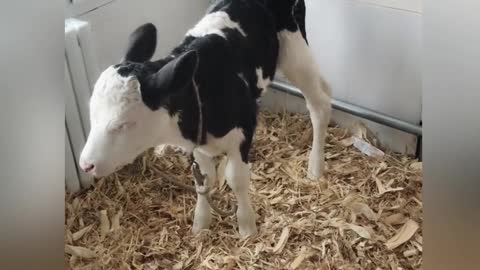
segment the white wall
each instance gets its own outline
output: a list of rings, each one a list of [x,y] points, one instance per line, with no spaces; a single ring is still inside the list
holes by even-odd
[[[124,50],[127,43],[128,36],[135,28],[144,23],[151,22],[155,24],[158,30],[158,38],[157,51],[154,58],[160,58],[170,51],[175,45],[179,43],[187,30],[195,24],[203,15],[208,5],[209,0],[177,0],[173,1],[167,0],[116,0],[78,17],[87,21],[91,24],[94,46],[101,71],[110,65],[118,62],[122,56]]]
[[[307,35],[317,61],[325,78],[331,86],[335,98],[375,110],[418,125],[421,118],[421,71],[422,21],[420,0],[411,0],[403,2],[394,0],[306,0],[307,12]],[[414,136],[366,121],[369,126],[386,146],[396,151],[413,153],[416,145]],[[347,127],[358,119],[336,111],[333,118]],[[278,100],[284,99],[281,94],[272,94],[273,100],[267,101],[268,104],[273,104]],[[297,111],[302,106],[292,105]],[[294,104],[299,102],[286,102]]]

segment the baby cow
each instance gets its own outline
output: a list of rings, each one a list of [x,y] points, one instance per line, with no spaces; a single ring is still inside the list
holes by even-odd
[[[181,44],[174,48],[168,56],[159,60],[151,60],[156,47],[156,27],[149,23],[141,26],[131,34],[126,52],[120,63],[109,67],[99,77],[90,100],[91,131],[80,158],[80,165],[83,170],[97,177],[105,176],[112,173],[122,166],[131,162],[144,151],[152,147],[163,144],[176,146],[192,153],[202,172],[211,180],[217,179],[213,157],[223,154],[228,156],[226,171],[227,182],[235,194],[238,203],[237,216],[240,236],[249,236],[257,232],[254,212],[248,195],[250,176],[248,157],[256,125],[257,101],[266,90],[278,67],[291,82],[300,88],[306,98],[314,133],[312,150],[309,157],[308,170],[310,177],[317,178],[322,175],[324,168],[324,149],[326,130],[331,111],[330,93],[320,74],[307,43],[305,27],[305,0],[218,0],[209,9],[207,13],[186,35]],[[204,195],[199,194],[194,217],[193,232],[208,228],[211,221],[211,209]]]

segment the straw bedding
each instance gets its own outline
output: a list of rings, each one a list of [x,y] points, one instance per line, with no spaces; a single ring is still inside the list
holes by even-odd
[[[348,143],[351,134],[342,128],[330,127],[326,145],[327,173],[318,182],[306,179],[307,156],[312,136],[311,128],[307,115],[298,114],[261,112],[259,123],[251,156],[252,168],[251,198],[257,214],[258,236],[242,240],[237,233],[235,217],[220,217],[215,214],[211,229],[196,236],[191,233],[192,219],[197,195],[178,188],[159,179],[157,171],[165,172],[186,184],[193,184],[186,155],[170,148],[160,154],[151,150],[117,173],[97,181],[94,187],[80,194],[66,196],[65,220],[65,268],[70,269],[321,269],[420,269],[422,264],[422,221],[423,217],[421,197],[422,179],[421,163],[406,156],[388,153],[381,157],[369,157]],[[225,182],[223,171],[224,162],[219,158],[217,193],[223,194],[215,203],[226,209],[234,197]]]

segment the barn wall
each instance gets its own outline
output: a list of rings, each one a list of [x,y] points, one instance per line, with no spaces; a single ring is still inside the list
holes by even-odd
[[[179,42],[187,30],[193,26],[203,15],[208,5],[209,0],[177,0],[173,1],[163,0],[114,0],[94,10],[88,12],[77,17],[82,20],[88,21],[91,25],[93,40],[100,70],[102,70],[110,65],[119,61],[125,48],[128,36],[136,27],[146,22],[151,22],[155,24],[158,30],[158,43],[155,58],[163,56],[175,45]]]

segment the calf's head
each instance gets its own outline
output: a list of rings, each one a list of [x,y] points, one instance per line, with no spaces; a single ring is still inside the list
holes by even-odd
[[[130,36],[126,52],[120,64],[111,66],[102,72],[95,85],[90,101],[90,117],[91,129],[85,146],[79,159],[80,166],[83,170],[97,177],[109,175],[122,166],[131,162],[140,154],[149,148],[165,142],[165,136],[170,133],[172,119],[166,109],[170,96],[185,90],[192,85],[192,80],[197,64],[197,54],[195,50],[154,62],[149,61],[154,53],[156,45],[156,28],[151,24],[145,24],[136,29]]]

